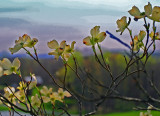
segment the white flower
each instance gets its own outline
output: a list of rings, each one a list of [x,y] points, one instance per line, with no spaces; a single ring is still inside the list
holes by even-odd
[[[38,94],[36,94],[36,95],[31,97],[31,105],[33,106],[40,107],[41,101],[38,96]]]
[[[20,68],[20,62],[18,58],[15,58],[12,63],[11,63],[9,59],[5,58],[4,58],[1,63],[4,70],[4,75],[9,75],[13,73],[16,74],[18,69]]]
[[[90,45],[94,46],[96,43],[101,42],[106,38],[106,33],[105,32],[101,32],[100,34],[100,26],[96,26],[92,28],[90,32],[91,36],[87,36],[87,37],[83,39],[83,44],[87,45],[88,46],[92,46]]]
[[[61,56],[64,51],[66,43],[66,42],[64,39],[60,44],[60,46],[56,40],[53,40],[47,43],[47,44],[50,49],[54,49],[52,51],[47,54],[52,55],[54,55],[55,59],[59,60],[58,59],[60,55]]]

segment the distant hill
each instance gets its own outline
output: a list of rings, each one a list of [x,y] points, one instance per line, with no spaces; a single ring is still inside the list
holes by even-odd
[[[17,53],[13,54],[10,53],[6,51],[2,51],[1,53],[0,51],[0,59],[5,58],[3,57],[10,58],[17,58],[15,57],[22,58],[30,58],[30,56],[24,53],[20,54]],[[102,48],[103,52],[109,51],[110,52],[116,54],[116,53],[127,54],[125,53],[130,52],[124,49],[108,49]],[[93,55],[93,52],[91,48],[85,48],[81,50],[77,49],[77,51],[80,51],[84,56],[88,56]],[[54,56],[53,55],[49,55],[46,53],[42,53],[44,54],[38,54],[38,57],[41,59],[45,59],[54,58]],[[156,52],[152,55],[158,57],[160,56],[160,52]]]
[[[17,58],[15,57],[22,58],[30,58],[30,56],[26,54],[22,53],[24,54],[17,54],[19,53],[14,54],[8,53],[10,52],[3,51],[1,52],[0,53],[0,58],[5,58],[3,57],[12,58]],[[38,54],[38,56],[40,59],[53,58],[54,58],[53,54],[52,56],[47,54]]]

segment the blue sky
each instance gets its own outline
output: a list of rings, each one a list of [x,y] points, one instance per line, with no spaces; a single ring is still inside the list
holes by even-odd
[[[116,20],[120,18],[125,15],[125,16],[129,16],[127,11],[134,5],[138,6],[143,11],[143,6],[147,4],[147,0],[1,0],[0,7],[0,51],[8,51],[8,48],[13,46],[16,39],[26,33],[32,37],[38,38],[39,40],[37,47],[38,47],[40,53],[47,53],[49,50],[46,43],[52,39],[56,39],[59,41],[66,39],[69,43],[73,40],[77,41],[77,46],[84,47],[82,41],[84,37],[88,36],[89,32],[92,27],[96,25],[100,25],[102,31],[109,30],[117,36],[120,34],[114,32],[117,29]],[[102,45],[108,49],[117,48],[123,48],[123,46],[119,44],[114,41],[107,38]],[[160,5],[160,1],[159,3],[158,0],[150,0],[151,4],[156,5]],[[126,39],[127,43],[130,41]],[[121,37],[125,37],[125,35]]]

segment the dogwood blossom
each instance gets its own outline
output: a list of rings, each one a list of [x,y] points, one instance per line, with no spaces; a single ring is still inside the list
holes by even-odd
[[[60,96],[59,96],[57,92],[52,92],[52,94],[50,96],[50,100],[53,105],[55,105],[56,100],[61,101],[59,102],[63,102],[63,101]]]
[[[50,102],[50,98],[46,96],[42,96],[42,99],[44,103],[46,103]]]
[[[74,40],[71,44],[71,47],[70,45],[66,45],[63,53],[62,56],[67,62],[69,58],[74,51],[74,45],[76,42]]]
[[[31,81],[27,82],[29,83],[29,89],[31,89],[37,85],[37,80],[35,74],[31,74]]]
[[[27,84],[22,81],[20,81],[19,86],[18,85],[17,89],[22,90],[24,90],[27,86]]]
[[[11,64],[11,61],[9,59],[5,58],[3,58],[2,62],[1,60],[1,64],[2,66],[4,71],[4,75],[9,75],[13,73],[16,74],[17,73],[19,68],[20,68],[20,62],[18,58],[15,58]]]
[[[93,46],[97,43],[102,42],[106,37],[106,33],[105,32],[101,32],[100,34],[100,26],[94,26],[96,27],[92,28],[90,32],[91,36],[87,36],[87,37],[83,39],[83,44],[88,45],[86,46],[91,46],[92,45]]]
[[[140,31],[139,35],[134,36],[133,42],[130,43],[133,48],[134,51],[138,51],[140,48],[144,46],[143,41],[144,37],[145,39],[146,33],[145,31]]]
[[[128,26],[127,22],[127,18],[128,17],[124,16],[122,18],[117,20],[117,23],[119,30],[115,30],[118,32],[124,33],[123,32],[127,27]]]
[[[13,54],[17,52],[22,48],[25,47],[30,47],[31,48],[39,41],[35,38],[31,39],[30,36],[29,36],[26,34],[24,34],[21,38],[20,36],[18,41],[17,39],[15,42],[15,44],[13,48],[9,48],[10,52]]]
[[[71,94],[67,91],[63,91],[63,89],[61,88],[58,89],[58,95],[62,98],[60,99],[64,99],[64,97],[71,97]]]
[[[157,40],[160,40],[160,32],[155,33],[155,38],[154,36],[154,32],[152,31],[149,35],[153,41],[153,39]]]
[[[33,106],[40,107],[41,101],[38,96],[38,94],[36,94],[36,95],[31,97],[31,102],[32,100],[31,105]]]
[[[64,39],[60,44],[60,46],[56,40],[53,40],[47,43],[47,44],[50,49],[54,49],[52,51],[47,54],[52,55],[54,55],[55,59],[57,59],[58,61],[58,59],[62,54],[64,51],[66,45],[66,41]]]
[[[149,16],[150,19],[155,21],[160,22],[160,7],[158,6],[154,6],[154,8],[153,8],[151,16]]]
[[[16,104],[15,97],[14,92],[15,94],[15,89],[16,88],[12,87],[8,86],[10,87],[5,87],[4,90],[5,94],[4,92],[4,97],[5,97],[11,102],[15,104]]]
[[[49,96],[52,92],[52,88],[49,88],[48,90],[47,86],[43,86],[41,90],[40,89],[41,94],[46,95],[44,96]]]
[[[141,11],[137,8],[139,7],[133,6],[131,10],[128,11],[130,15],[135,17],[137,19],[144,18],[145,16],[149,16],[152,12],[152,5],[150,3],[149,1],[147,6],[146,4],[144,7],[145,12],[139,12]]]
[[[21,102],[25,102],[26,100],[26,98],[24,90],[20,90],[16,92],[15,95],[17,99],[18,97],[18,102],[20,103]],[[20,100],[20,101],[19,102],[19,100]]]

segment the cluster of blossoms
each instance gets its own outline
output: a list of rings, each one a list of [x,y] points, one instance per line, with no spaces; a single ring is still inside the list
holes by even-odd
[[[130,14],[131,15],[135,17],[135,19],[140,19],[146,17],[147,17],[152,20],[155,21],[160,22],[160,7],[156,6],[153,7],[153,10],[152,7],[152,6],[149,2],[148,5],[145,5],[144,8],[145,11],[144,12],[140,12],[140,10],[135,6],[133,6],[131,10],[128,11]]]
[[[55,102],[58,101],[63,102],[64,97],[69,97],[71,96],[69,92],[67,91],[63,91],[63,89],[61,88],[59,88],[58,92],[53,92],[51,87],[49,90],[46,86],[42,86],[44,87],[40,90],[40,94],[41,92],[42,96],[40,96],[37,94],[31,97],[31,105],[36,107],[40,107],[41,103],[42,105],[41,97],[43,101],[43,103],[46,103],[51,102],[54,106],[55,104]],[[4,97],[8,98],[6,99],[8,100],[12,103],[16,105],[16,103],[23,103],[21,102],[25,103],[27,99],[26,97],[27,93],[26,94],[27,90],[27,89],[31,89],[32,88],[27,88],[27,84],[23,82],[20,82],[18,87],[17,88],[18,91],[15,91],[17,90],[13,87],[11,87],[9,86],[4,88]],[[6,102],[6,104],[5,101],[5,99],[1,98],[1,102],[0,103],[5,103],[9,108],[10,107],[12,106]],[[29,102],[27,105],[29,106]],[[33,89],[33,86],[32,87]]]
[[[48,102],[52,103],[53,107],[54,106],[56,101],[64,102],[64,97],[71,97],[71,94],[67,91],[63,91],[63,89],[61,88],[58,89],[58,92],[53,92],[51,87],[50,89],[49,87],[49,90],[46,86],[42,86],[44,87],[40,90],[41,95],[41,99],[39,96],[38,95],[37,93],[36,95],[31,97],[32,104],[33,106],[40,107],[41,104],[41,100],[42,97],[43,103],[50,103]]]
[[[135,6],[132,7],[132,9],[128,11],[132,17],[133,15],[135,19],[136,20],[143,18],[147,18],[146,17],[154,21],[155,22],[160,22],[160,7],[156,6],[153,7],[153,10],[152,7],[152,6],[149,2],[147,6],[146,4],[144,7],[144,12],[140,12],[140,10]],[[143,39],[144,39],[146,35],[145,31],[141,30],[139,34],[139,35],[134,36],[133,41],[130,43],[134,51],[136,51],[140,50],[140,48],[144,49]],[[121,19],[117,20],[117,23],[119,30],[117,30],[117,32],[121,32],[121,34],[123,33],[125,29],[128,29],[129,31],[128,25],[129,27],[130,21],[127,22],[127,17],[125,16],[124,15]],[[155,31],[152,31],[149,35],[152,40],[160,40],[160,37],[159,32],[154,32],[157,30],[153,30]]]
[[[29,84],[28,86],[26,82],[25,84],[22,80],[19,84],[19,86],[15,89],[14,87],[10,87],[10,86],[4,88],[4,97],[12,103],[16,105],[16,103],[23,103],[21,102],[25,103],[26,101],[27,90],[32,88],[31,87]],[[9,107],[10,107],[12,106],[8,103],[7,103],[5,99],[1,97],[1,103],[3,103],[7,105]],[[17,92],[16,90],[17,88]]]
[[[40,95],[36,94],[33,96],[31,96],[31,102],[30,102],[32,107],[34,106],[38,108],[40,107],[42,103],[48,103],[50,102],[54,106],[56,101],[64,102],[64,97],[69,97],[72,95],[67,91],[63,91],[62,87],[58,89],[58,92],[56,92],[52,91],[52,87],[48,89],[45,85],[40,91],[37,87],[37,80],[34,74],[31,74],[31,81],[27,82],[22,81],[20,82],[18,87],[17,88],[11,87],[9,86],[4,88],[4,97],[6,98],[1,97],[0,99],[0,103],[2,103],[8,106],[8,107],[12,107],[12,105],[7,102],[6,99],[12,103],[16,105],[18,104],[16,103],[28,103],[26,104],[29,108],[30,106],[30,105],[27,100],[27,91],[31,90],[33,88],[37,88],[38,92],[39,90],[39,94]],[[66,41],[62,41],[60,44],[60,46],[56,40],[51,40],[53,41],[48,42],[48,47],[54,50],[48,54],[51,55],[55,55],[55,59],[56,57],[57,61],[60,55],[64,61],[65,60],[67,61],[70,56],[74,51],[74,44],[77,42],[73,41],[71,45],[71,46],[66,44]],[[1,61],[0,59],[0,77],[4,75],[11,75],[12,73],[15,74],[19,75],[20,78],[23,78],[21,77],[20,68],[20,64],[21,64],[18,58],[15,58],[12,63],[9,59],[5,58]],[[10,52],[13,54],[17,52],[22,48],[26,50],[31,55],[27,49],[24,47],[34,48],[35,44],[39,41],[35,38],[31,39],[27,34],[25,34],[21,37],[19,37],[19,39],[15,41],[15,44],[13,48],[9,48]]]
[[[8,100],[12,103],[16,105],[18,103],[23,103],[21,102],[25,103],[26,101],[26,96],[27,92],[26,94],[27,90],[26,92],[27,88],[26,90],[27,84],[23,82],[20,82],[18,87],[17,88],[17,92],[16,89],[14,87],[10,87],[10,86],[4,88],[4,97],[8,99],[6,100]],[[6,99],[1,98],[1,103],[3,103],[7,105],[9,107],[11,107],[11,105],[4,100]]]
[[[69,58],[74,51],[74,44],[77,42],[73,41],[71,44],[71,46],[65,43],[67,42],[64,40],[59,44],[56,40],[53,40],[47,43],[47,44],[50,49],[54,49],[52,51],[47,54],[52,55],[54,55],[55,59],[59,60],[57,59],[61,56],[62,59],[66,61],[68,61]]]
[[[6,99],[12,103],[16,105],[18,103],[27,103],[27,104],[27,106],[29,106],[29,102],[28,104],[27,101],[26,95],[27,97],[27,91],[33,89],[33,88],[37,88],[38,89],[36,85],[37,85],[37,80],[35,75],[34,74],[30,74],[31,78],[31,81],[28,82],[20,81],[19,86],[17,88],[11,87],[9,86],[4,88],[4,97],[6,98],[5,100],[2,96],[0,99],[0,103],[2,104],[2,103],[8,106],[9,107],[11,107],[11,103],[10,105],[6,100]],[[40,90],[39,90],[41,94],[40,95],[36,94],[36,95],[31,97],[31,105],[39,108],[42,103],[41,99],[42,97],[43,103],[47,103],[50,102],[54,105],[57,100],[61,102],[63,102],[64,97],[69,97],[72,95],[67,91],[63,91],[63,89],[61,88],[59,88],[58,92],[53,92],[51,87],[49,90],[46,86],[42,86],[44,87]],[[15,58],[11,64],[11,61],[9,59],[5,58],[1,61],[0,62],[0,76],[5,75],[18,74],[21,78],[19,67],[20,69],[20,62],[18,58]]]
[[[31,96],[31,103],[32,107],[36,107],[39,108],[42,103],[43,100],[43,103],[49,103],[49,102],[53,105],[55,105],[56,100],[57,101],[64,102],[64,97],[71,97],[71,94],[67,91],[63,91],[63,89],[61,88],[58,89],[58,92],[53,92],[51,87],[50,89],[49,87],[49,89],[45,86],[44,85],[40,91],[41,94],[39,95],[37,94],[33,96]],[[18,87],[15,89],[14,87],[10,87],[10,86],[4,88],[4,97],[8,99],[7,100],[16,105],[18,103],[26,103],[27,99],[26,97],[27,95],[27,90],[30,90],[36,87],[38,89],[36,86],[37,82],[37,81],[36,77],[32,74],[32,78],[34,78],[34,81],[31,81],[27,83],[25,83],[22,81],[20,82]],[[1,97],[1,102],[0,100],[1,105],[3,103],[7,105],[8,107],[12,107],[11,106],[10,104],[6,102],[6,100]],[[29,103],[27,103],[27,106],[29,106]]]
[[[9,48],[10,52],[13,54],[17,52],[22,48],[28,47],[31,48],[35,46],[35,45],[38,41],[39,40],[35,38],[31,39],[30,36],[29,36],[26,34],[25,34],[21,37],[19,37],[19,39],[15,41],[15,44],[13,48]]]

